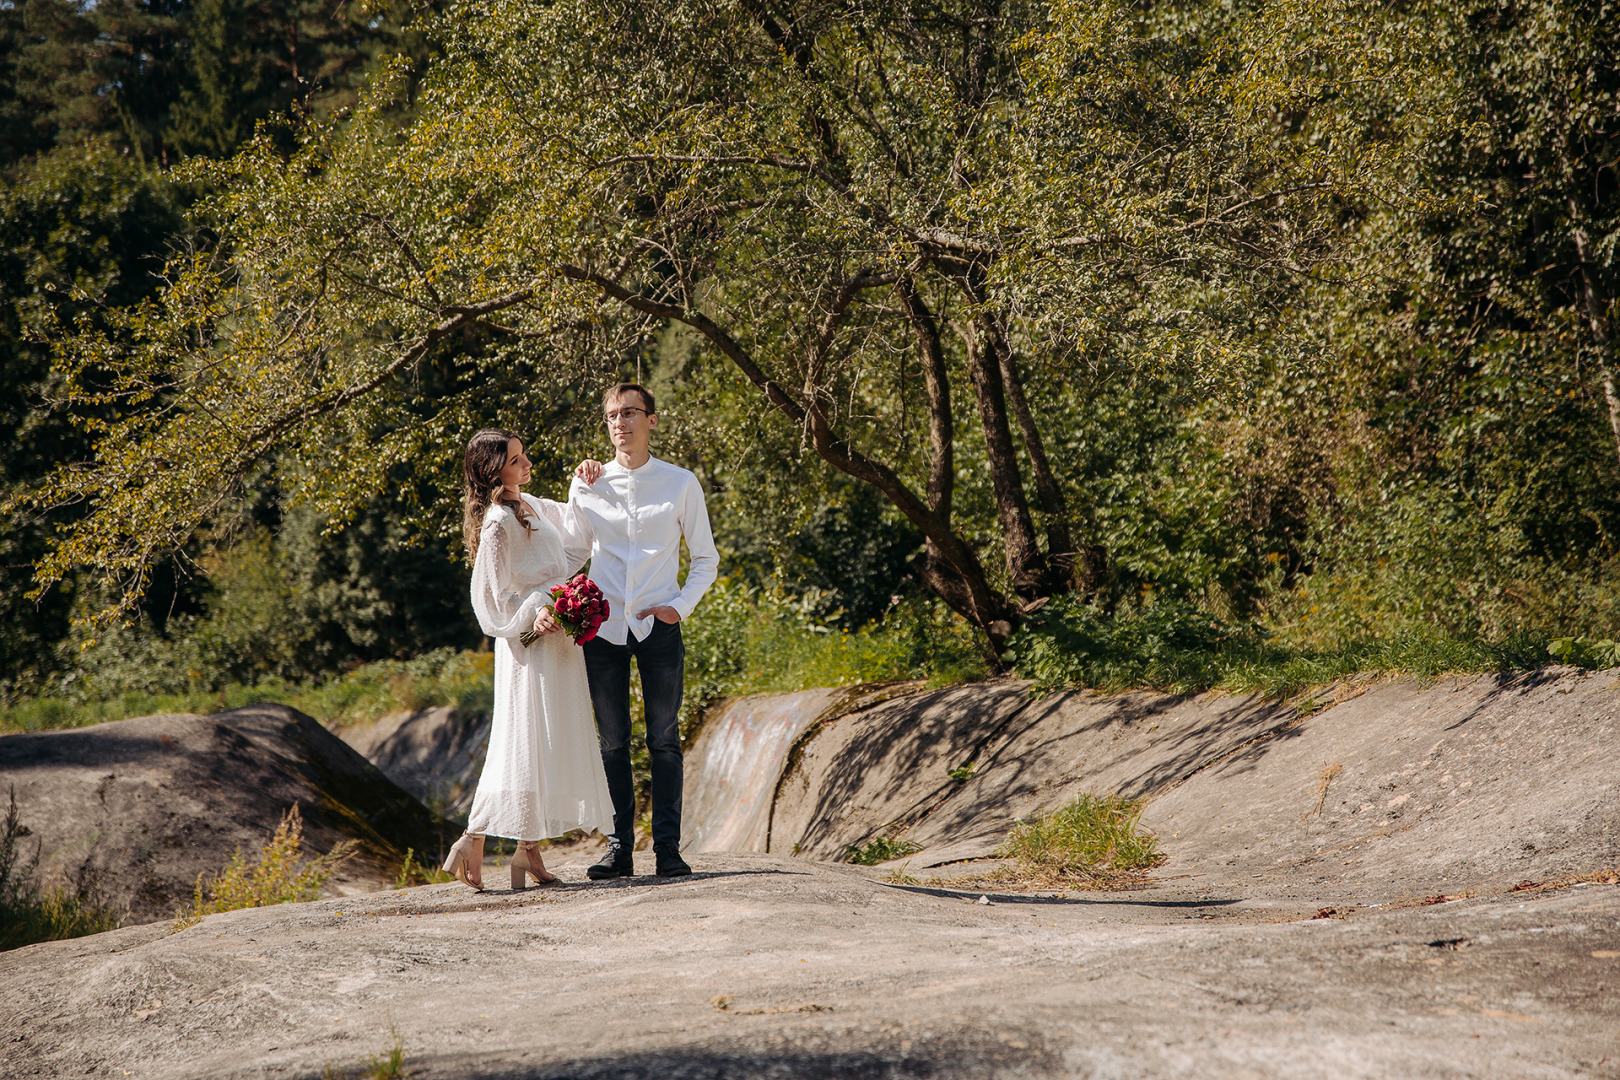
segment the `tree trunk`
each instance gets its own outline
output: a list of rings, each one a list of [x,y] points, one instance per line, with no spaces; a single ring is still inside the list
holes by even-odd
[[[1066,501],[1052,471],[1044,449],[1044,444],[1024,394],[1004,322],[997,316],[990,320],[995,330],[994,342],[1007,397],[1019,426],[1031,464],[1038,495],[1047,518],[1048,555],[1052,572],[1049,584],[1053,592],[1065,592],[1073,588],[1076,551],[1069,527]]]
[[[1580,289],[1592,332],[1598,347],[1600,376],[1606,402],[1609,422],[1616,447],[1617,460],[1620,460],[1620,394],[1610,362],[1611,341],[1606,308],[1588,253],[1588,237],[1584,228],[1576,227],[1572,233],[1580,267]],[[1572,220],[1577,218],[1577,206],[1571,198],[1567,204]]]
[[[896,282],[896,291],[916,335],[929,411],[930,456],[926,495],[930,510],[950,528],[954,484],[954,423],[951,410],[951,390],[936,317],[919,294],[908,274]],[[965,618],[975,619],[970,593],[963,579],[933,540],[929,537],[924,551],[910,565],[927,587]],[[1001,670],[1000,649],[1013,627],[1005,617],[984,628],[991,641],[991,651],[986,657],[994,670]]]
[[[896,284],[897,293],[916,333],[929,409],[930,468],[927,486],[928,506],[946,522],[950,523],[954,480],[953,422],[949,381],[936,319],[915,288],[910,276],[902,276]]]
[[[1037,542],[1008,421],[1003,383],[993,344],[994,327],[986,313],[973,318],[968,339],[968,372],[975,394],[986,441],[986,454],[1004,537],[1007,566],[1015,591],[1027,600],[1048,594],[1049,566]]]

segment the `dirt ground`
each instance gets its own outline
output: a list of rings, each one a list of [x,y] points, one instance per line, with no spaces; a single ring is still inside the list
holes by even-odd
[[[1620,1078],[1620,886],[1599,884],[1407,907],[1354,906],[1319,919],[1313,888],[1168,881],[1144,891],[1049,898],[896,887],[859,868],[760,854],[695,856],[692,878],[585,883],[583,852],[554,863],[568,883],[557,889],[474,893],[458,883],[218,915],[175,935],[159,923],[0,956],[0,1076],[280,1077],[356,1076],[400,1039],[406,1076],[455,1078],[1034,1077],[1117,1078]]]

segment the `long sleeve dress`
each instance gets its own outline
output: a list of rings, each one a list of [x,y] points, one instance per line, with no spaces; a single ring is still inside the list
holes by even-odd
[[[493,505],[485,515],[470,586],[472,605],[483,632],[494,639],[494,704],[489,748],[469,815],[468,831],[528,841],[557,836],[579,828],[611,832],[613,812],[600,753],[582,650],[566,633],[547,634],[528,647],[519,640],[551,597],[548,590],[576,572],[589,555],[591,541],[566,505],[523,495],[533,514],[525,525],[509,507]]]

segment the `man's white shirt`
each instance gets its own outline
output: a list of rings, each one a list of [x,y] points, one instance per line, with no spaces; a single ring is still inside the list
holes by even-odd
[[[596,484],[587,486],[576,477],[570,487],[569,504],[592,537],[590,574],[610,604],[611,612],[598,631],[600,637],[615,644],[626,644],[629,632],[642,641],[650,632],[656,617],[635,618],[635,613],[657,606],[672,606],[685,620],[717,576],[718,561],[701,487],[692,472],[652,457],[641,468],[629,469],[614,460],[606,464]],[[680,541],[684,535],[690,557],[685,587],[678,582]]]

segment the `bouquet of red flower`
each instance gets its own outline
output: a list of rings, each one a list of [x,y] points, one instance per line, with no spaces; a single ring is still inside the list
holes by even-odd
[[[582,572],[568,581],[550,589],[553,603],[547,606],[556,620],[576,643],[581,645],[595,637],[598,629],[610,612],[610,606],[597,585]],[[526,646],[532,646],[542,635],[531,629],[520,635],[520,641]]]

